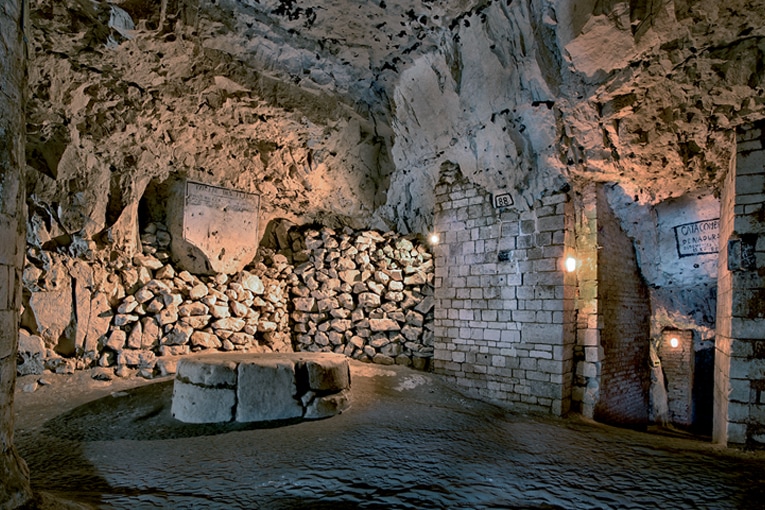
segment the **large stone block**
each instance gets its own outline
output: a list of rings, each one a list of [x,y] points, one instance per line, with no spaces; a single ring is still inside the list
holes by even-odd
[[[236,412],[236,421],[243,422],[282,420],[303,417],[303,408],[301,403],[297,398],[297,389],[294,363],[290,360],[278,357],[269,359],[261,357],[255,361],[242,361],[239,366],[239,379],[237,388],[238,404]]]
[[[177,369],[178,379],[196,385],[211,387],[227,387],[234,388],[237,383],[237,363],[232,360],[227,360],[221,357],[212,357],[208,358],[186,358],[179,361]]]
[[[335,392],[348,389],[350,388],[350,374],[348,362],[346,357],[338,354],[323,353],[318,354],[304,362],[308,380],[308,387],[314,391],[330,391]]]
[[[171,411],[174,418],[185,423],[212,423],[229,422],[233,420],[236,401],[236,390],[232,388],[215,388],[186,383],[175,379]]]
[[[523,341],[528,343],[549,344],[555,345],[557,344],[561,344],[563,340],[563,329],[561,325],[553,324],[524,324],[522,330],[522,337]]]
[[[37,330],[48,346],[57,348],[64,333],[72,320],[73,304],[71,283],[67,281],[64,287],[56,291],[33,292],[29,300],[29,307],[34,317]],[[67,351],[74,351],[74,341],[72,337],[70,346],[64,346]]]
[[[178,420],[194,423],[201,423],[230,420],[228,414],[221,412],[219,403],[212,402],[212,411],[197,410],[197,406],[211,402],[215,394],[206,390],[224,390],[234,392],[232,417],[240,422],[268,421],[301,418],[314,419],[328,417],[349,407],[350,374],[347,359],[342,355],[330,353],[283,353],[277,354],[221,353],[184,358],[178,364],[176,372],[173,413]],[[187,400],[192,402],[175,404],[175,400]],[[228,393],[221,393],[222,397],[229,398]]]
[[[41,337],[37,335],[31,335],[23,329],[19,331],[18,348],[18,352],[33,355],[42,355],[45,351],[45,345]],[[5,355],[0,355],[0,357],[5,357]]]
[[[259,246],[258,225],[260,196],[242,191],[217,187],[190,181],[182,181],[174,187],[168,206],[167,217],[172,219],[168,225],[172,238],[171,250],[173,258],[179,266],[195,274],[210,274],[219,273],[232,274],[242,270],[254,257]]]
[[[350,393],[348,389],[341,392],[329,395],[316,397],[306,405],[305,416],[306,419],[320,419],[330,417],[341,413],[345,410],[350,407]]]

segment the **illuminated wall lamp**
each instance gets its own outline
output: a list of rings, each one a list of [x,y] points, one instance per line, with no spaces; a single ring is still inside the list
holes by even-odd
[[[569,256],[565,258],[564,263],[565,270],[570,273],[575,271],[577,266],[577,260],[574,256]]]
[[[440,243],[440,236],[436,233],[431,233],[428,238],[430,244],[434,246]]]
[[[677,348],[679,344],[679,341],[677,337],[672,337],[670,340],[670,346],[673,348]]]

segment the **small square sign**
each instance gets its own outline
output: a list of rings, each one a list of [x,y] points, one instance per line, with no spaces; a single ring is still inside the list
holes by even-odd
[[[495,194],[493,198],[494,198],[494,207],[499,208],[512,206],[514,202],[513,201],[512,196],[508,193],[503,194]]]

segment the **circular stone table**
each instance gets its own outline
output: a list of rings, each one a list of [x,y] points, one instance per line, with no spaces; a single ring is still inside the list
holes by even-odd
[[[187,423],[251,422],[298,419],[321,419],[337,414],[350,407],[350,372],[347,359],[344,355],[331,353],[245,353],[237,352],[208,354],[184,357],[178,364],[174,383],[171,412],[175,419]]]

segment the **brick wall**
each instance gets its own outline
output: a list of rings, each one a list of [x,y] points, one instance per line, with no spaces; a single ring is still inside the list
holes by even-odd
[[[601,318],[600,341],[603,351],[603,361],[601,366],[600,398],[595,407],[595,418],[601,421],[630,426],[640,426],[647,424],[649,378],[648,361],[650,328],[649,323],[650,312],[647,288],[639,272],[633,242],[622,230],[618,220],[610,209],[603,188],[599,186],[597,196],[598,247],[598,311]]]
[[[575,279],[562,270],[563,255],[574,240],[565,232],[573,232],[572,206],[566,194],[551,195],[535,203],[531,211],[519,212],[510,208],[493,208],[491,194],[465,180],[458,169],[445,169],[436,188],[437,201],[434,227],[441,237],[441,244],[436,249],[435,298],[435,337],[434,370],[466,389],[488,398],[510,402],[522,409],[543,411],[561,415],[569,410],[573,365]]]
[[[579,265],[576,273],[578,288],[576,303],[577,313],[575,358],[576,368],[573,393],[573,408],[588,417],[615,424],[631,426],[642,426],[647,422],[649,377],[648,363],[649,341],[649,307],[647,290],[638,269],[633,243],[622,230],[607,201],[602,184],[591,183],[578,190],[576,202],[576,249]]]
[[[765,447],[765,218],[765,124],[762,122],[739,130],[735,168],[731,169],[724,182],[721,199],[721,219],[720,228],[721,248],[718,278],[718,300],[715,363],[715,408],[713,422],[713,435],[716,442]]]
[[[662,332],[658,348],[658,353],[664,373],[666,383],[669,411],[669,421],[673,424],[689,428],[693,423],[694,414],[693,403],[693,388],[695,355],[693,340],[693,331],[685,330],[666,329]],[[676,345],[673,345],[673,338]]]

